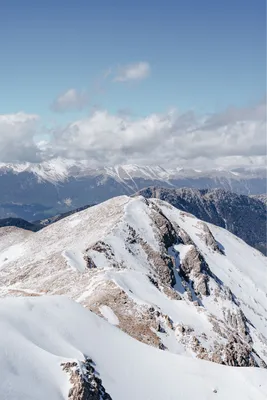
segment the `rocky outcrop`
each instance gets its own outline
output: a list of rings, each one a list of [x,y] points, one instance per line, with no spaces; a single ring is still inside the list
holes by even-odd
[[[267,253],[267,239],[266,222],[267,218],[266,199],[266,195],[260,195],[251,197],[235,193],[221,189],[216,189],[208,190],[206,189],[200,190],[188,188],[175,189],[177,188],[149,187],[137,193],[147,198],[155,198],[163,200],[169,203],[179,209],[190,213],[202,220],[224,228],[238,236],[250,245],[254,247],[266,255]]]
[[[240,308],[237,308],[235,313],[231,312],[228,308],[225,318],[226,322],[236,331],[237,331],[240,336],[249,343],[253,342],[252,341],[249,331],[248,324],[248,322],[243,312]]]
[[[119,321],[119,328],[136,339],[142,342],[156,347],[160,347],[160,340],[153,330],[156,330],[157,324],[157,319],[160,314],[160,312],[153,307],[144,306],[141,308],[121,289],[117,287],[112,281],[106,281],[104,285],[103,282],[99,288],[99,286],[95,288],[93,296],[88,297],[82,304],[98,315],[102,316],[100,309],[100,307],[104,305],[110,307],[116,315]]]
[[[174,287],[175,283],[175,277],[173,271],[173,262],[171,258],[168,254],[168,248],[176,242],[177,238],[177,234],[173,226],[170,221],[166,218],[160,209],[155,204],[151,204],[153,211],[153,221],[155,224],[155,235],[157,235],[157,238],[160,245],[160,251],[155,250],[145,241],[141,237],[137,235],[133,227],[128,226],[129,233],[127,237],[127,244],[132,244],[130,245],[139,244],[146,254],[153,270],[160,279],[161,285]]]
[[[93,365],[94,364],[92,360],[87,357],[84,361],[78,362],[67,362],[61,364],[62,368],[69,376],[71,387],[68,394],[68,400],[112,400],[111,396],[107,393]]]
[[[203,222],[199,222],[198,225],[199,226],[202,228],[203,233],[200,235],[206,245],[211,248],[214,252],[217,252],[221,254],[224,254],[224,252],[215,239],[209,228],[207,224]]]
[[[208,285],[209,277],[209,268],[207,264],[202,256],[196,248],[197,247],[192,247],[186,254],[180,266],[180,275],[188,282],[192,282],[193,288],[197,296],[198,295],[202,295],[207,296],[210,294]]]

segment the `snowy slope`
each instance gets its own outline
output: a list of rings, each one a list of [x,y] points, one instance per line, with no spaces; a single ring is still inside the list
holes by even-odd
[[[95,375],[102,380],[102,386],[113,400],[175,400],[179,398],[186,400],[198,399],[203,400],[215,399],[222,400],[230,399],[241,400],[265,400],[267,395],[267,371],[262,369],[227,367],[200,360],[195,360],[155,349],[135,340],[97,316],[64,297],[45,297],[40,298],[6,299],[0,301],[0,332],[1,337],[0,358],[1,379],[0,384],[0,398],[8,400],[58,400],[67,399],[69,391],[75,389],[75,380],[72,385],[69,380],[70,376],[63,368],[62,364],[77,362],[78,366],[78,376],[83,386],[88,387],[86,371],[83,361],[89,357],[94,364]],[[105,397],[99,395],[91,398],[100,399]],[[76,400],[86,398],[75,396]]]
[[[259,250],[265,255],[267,255],[267,233],[266,229],[267,211],[264,201],[261,201],[264,195],[252,197],[238,194],[221,189],[205,190],[200,190],[189,188],[169,188],[149,187],[138,192],[138,195],[142,195],[146,198],[157,198],[167,202],[177,208],[190,213],[194,215],[198,218],[207,222],[223,227],[242,239],[251,246]]]
[[[138,340],[177,354],[209,360],[230,365],[263,367],[267,361],[267,316],[266,303],[267,283],[265,278],[267,273],[266,258],[261,254],[227,231],[205,223],[159,200],[146,200],[142,197],[132,198],[122,196],[111,200],[73,215],[30,235],[11,247],[5,247],[0,253],[0,297],[52,294],[65,294],[102,316]]]

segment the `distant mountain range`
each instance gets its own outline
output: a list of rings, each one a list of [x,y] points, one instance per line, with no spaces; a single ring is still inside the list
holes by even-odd
[[[225,170],[220,169],[205,171],[179,168],[173,169],[165,169],[159,166],[148,166],[124,165],[94,169],[91,168],[89,162],[85,162],[62,159],[56,159],[38,164],[25,163],[21,164],[0,164],[0,217],[18,217],[30,220],[42,219],[89,204],[96,204],[118,195],[130,195],[148,186],[158,186],[168,188],[176,188],[187,187],[201,189],[208,189],[219,188],[240,194],[255,195],[266,193],[266,169],[262,168]]]
[[[39,230],[42,227],[37,224],[31,223],[21,218],[11,218],[13,217],[9,218],[0,219],[0,228],[5,227],[11,226],[24,229],[25,230],[27,230],[35,232]]]

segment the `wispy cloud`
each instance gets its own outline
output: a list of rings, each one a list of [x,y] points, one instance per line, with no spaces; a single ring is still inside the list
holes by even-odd
[[[139,62],[122,66],[119,66],[116,72],[115,76],[113,80],[117,82],[138,81],[146,79],[150,75],[151,71],[150,63],[142,61],[140,62]]]
[[[80,92],[75,89],[70,89],[65,92],[57,97],[53,103],[51,107],[53,111],[58,112],[77,111],[81,110],[88,104],[89,100],[87,92],[83,91],[80,91]]]

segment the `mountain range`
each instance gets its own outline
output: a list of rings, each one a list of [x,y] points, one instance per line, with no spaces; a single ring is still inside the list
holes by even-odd
[[[176,188],[187,187],[201,189],[207,189],[220,188],[241,194],[254,195],[266,193],[266,168],[237,168],[229,171],[221,169],[200,171],[200,170],[178,168],[172,169],[165,169],[159,166],[118,165],[114,167],[92,168],[87,161],[74,161],[59,158],[37,164],[24,163],[20,164],[0,164],[0,218],[15,217],[23,218],[30,221],[50,217],[58,213],[62,213],[89,204],[96,204],[115,196],[124,195],[130,195],[148,186],[157,186],[169,188]]]
[[[267,333],[266,193],[266,170],[260,168],[204,171],[130,165],[93,169],[85,162],[57,159],[39,164],[0,164],[0,286],[0,319],[1,329],[0,366],[3,376],[0,385],[0,397],[10,399],[96,400],[175,399],[181,394],[184,399],[209,399],[264,400],[267,395]]]
[[[36,398],[37,389],[43,388],[43,397],[37,398],[102,399],[173,399],[181,392],[186,400],[198,397],[203,400],[209,398],[264,399],[267,394],[266,364],[267,360],[266,257],[227,230],[206,222],[157,198],[120,196],[73,214],[47,226],[36,233],[13,227],[0,227],[0,295],[3,299],[0,309],[3,326],[1,338],[11,353],[6,353],[1,345],[0,364],[5,372],[5,379],[0,382],[0,392],[5,397],[10,389],[4,382],[10,382],[14,399],[23,392],[23,399]],[[93,390],[95,397],[81,396]],[[77,303],[67,300],[66,295]],[[16,347],[11,351],[13,341]]]

